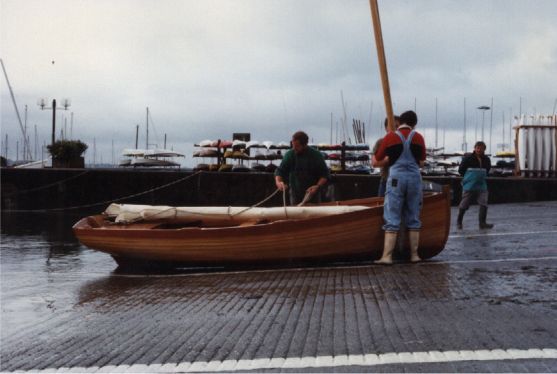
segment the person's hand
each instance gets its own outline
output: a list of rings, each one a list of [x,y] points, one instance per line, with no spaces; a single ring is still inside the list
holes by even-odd
[[[288,189],[288,185],[286,183],[282,182],[276,182],[276,186],[280,191],[284,191]]]
[[[306,191],[306,193],[310,193],[312,195],[314,194],[318,191],[320,187],[317,185],[312,185],[314,186],[310,186]]]

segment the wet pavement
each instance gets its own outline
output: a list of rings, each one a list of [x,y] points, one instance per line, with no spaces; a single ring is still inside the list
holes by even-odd
[[[192,271],[161,274],[123,274],[115,271],[115,264],[109,256],[89,250],[76,242],[69,229],[79,216],[53,215],[2,215],[0,371],[181,372],[190,371],[323,372],[557,372],[557,202],[493,205],[487,217],[497,226],[492,230],[477,230],[477,207],[472,207],[465,218],[463,231],[452,230],[445,250],[432,260],[415,265],[401,263],[388,267],[365,263],[311,268],[223,271],[217,269],[207,272]]]

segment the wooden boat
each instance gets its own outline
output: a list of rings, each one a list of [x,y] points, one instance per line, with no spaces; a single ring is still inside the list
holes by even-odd
[[[179,267],[202,266],[234,266],[247,265],[251,266],[318,263],[341,261],[375,260],[380,257],[383,247],[383,198],[366,198],[323,204],[328,205],[357,206],[362,208],[350,212],[318,217],[224,224],[216,227],[209,227],[199,223],[159,220],[119,225],[106,215],[97,215],[84,218],[74,225],[73,230],[79,241],[90,248],[110,254],[119,265],[124,267],[151,264]],[[449,187],[444,187],[442,192],[425,192],[421,219],[423,224],[419,252],[422,259],[431,258],[442,251],[448,238],[450,219]]]

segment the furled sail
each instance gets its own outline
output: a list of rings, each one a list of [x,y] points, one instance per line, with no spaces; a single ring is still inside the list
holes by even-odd
[[[112,204],[105,210],[104,215],[115,218],[115,222],[124,224],[141,221],[162,221],[178,223],[201,221],[204,225],[211,226],[238,224],[249,222],[269,222],[287,219],[306,219],[352,212],[370,208],[365,206],[319,206],[297,207],[274,207],[270,208],[250,207],[181,207],[123,204]]]

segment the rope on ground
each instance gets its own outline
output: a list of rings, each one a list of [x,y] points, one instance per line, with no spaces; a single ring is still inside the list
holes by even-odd
[[[113,203],[118,201],[127,199],[139,196],[168,187],[175,184],[182,182],[195,176],[201,173],[201,171],[198,171],[193,174],[161,186],[156,187],[149,190],[134,194],[114,199],[91,204],[70,207],[58,208],[47,209],[27,210],[5,210],[5,212],[51,212],[60,211],[82,209],[102,205]]]
[[[38,191],[44,189],[57,185],[61,185],[65,183],[70,180],[75,179],[85,174],[89,173],[89,170],[86,170],[86,171],[59,181],[55,182],[42,186],[25,190],[17,191],[12,192],[5,195],[7,197],[24,194],[26,193]]]

